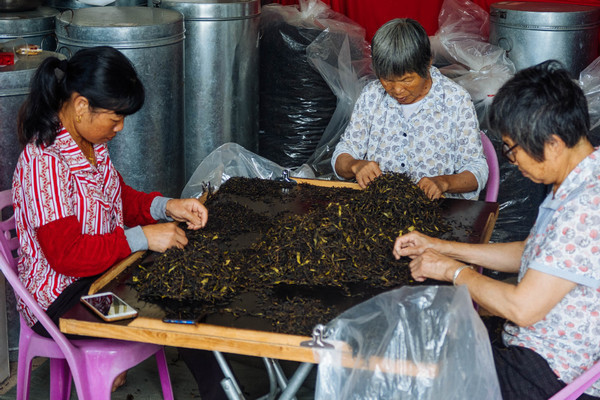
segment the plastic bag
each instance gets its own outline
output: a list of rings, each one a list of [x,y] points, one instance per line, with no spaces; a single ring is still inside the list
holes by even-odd
[[[470,94],[476,109],[481,128],[486,128],[488,109],[497,90],[509,79],[513,76],[516,70],[513,62],[507,57],[504,49],[488,43],[489,27],[489,14],[480,7],[469,0],[444,0],[438,19],[439,29],[435,36],[430,37],[435,64],[439,66],[442,73],[454,80],[466,89]]]
[[[316,172],[318,176],[333,175],[330,161],[334,150],[350,119],[356,101],[366,83],[375,78],[371,69],[370,46],[364,39],[365,33],[361,27],[348,25],[347,29],[342,32],[333,33],[328,29],[321,34],[308,46],[307,51],[308,62],[319,72],[337,98],[336,108],[327,126],[324,131],[316,149],[307,162]]]
[[[225,143],[214,150],[202,161],[195,171],[182,191],[181,198],[185,198],[200,197],[208,188],[217,189],[232,176],[238,176],[254,178],[272,179],[281,176],[284,168],[271,161],[259,156],[236,143]]]
[[[486,328],[474,309],[466,287],[439,286],[405,287],[379,295],[346,311],[327,325],[325,342],[335,344],[335,350],[323,349],[316,350],[319,362],[315,400],[346,399],[416,399],[420,400],[457,399],[501,399],[489,338]]]
[[[282,6],[278,4],[270,4],[263,7],[261,15],[260,74],[259,148],[259,154],[285,167],[294,167],[305,163],[314,152],[336,108],[337,100],[334,94],[320,74],[309,65],[306,52],[307,48],[325,29],[332,35],[354,35],[359,26],[342,15],[331,10],[325,3],[315,0],[304,0],[297,6]]]
[[[434,37],[430,37],[435,64],[449,64],[439,68],[441,72],[462,86],[469,92],[475,107],[481,129],[487,131],[488,114],[493,98],[501,86],[515,74],[516,70],[513,62],[509,60],[504,49],[487,42],[489,31],[489,14],[480,7],[469,0],[444,0],[439,16],[439,29]],[[502,142],[500,138],[489,135],[497,152],[500,170],[500,186],[498,200],[500,211],[491,240],[495,242],[514,241],[522,240],[526,238],[537,216],[538,208],[545,197],[546,187],[541,184],[537,184],[522,176],[517,167],[509,163],[501,154]]]
[[[198,198],[209,189],[216,190],[231,177],[236,176],[252,178],[271,179],[281,178],[284,171],[288,171],[290,176],[302,178],[315,178],[314,172],[308,165],[304,164],[292,171],[277,164],[248,150],[236,143],[229,142],[220,146],[208,155],[197,168],[182,191],[181,198]]]
[[[579,83],[583,90],[587,100],[590,119],[591,135],[591,140],[593,145],[596,146],[600,145],[600,57],[598,57],[580,73],[579,79]]]

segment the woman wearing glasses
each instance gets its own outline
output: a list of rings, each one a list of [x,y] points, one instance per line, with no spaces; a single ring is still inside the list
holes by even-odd
[[[503,330],[503,345],[493,347],[497,371],[504,399],[547,399],[594,364],[600,357],[600,193],[600,150],[595,150],[588,139],[589,119],[586,99],[582,91],[557,61],[549,61],[519,72],[499,90],[493,102],[490,114],[490,128],[503,136],[503,154],[528,178],[535,182],[551,185],[552,190],[540,206],[538,217],[527,239],[519,243],[467,244],[440,240],[417,233],[411,233],[397,238],[393,251],[396,258],[407,256],[412,258],[410,265],[412,276],[419,281],[431,278],[466,285],[474,300],[492,313],[508,320]],[[477,273],[470,264],[505,272],[518,273],[518,283],[514,284],[498,281]],[[586,390],[583,399],[600,398],[600,383]]]
[[[332,166],[338,178],[355,179],[363,188],[384,171],[404,172],[411,176],[430,198],[435,199],[447,193],[448,197],[460,197],[475,200],[487,181],[488,167],[483,153],[476,113],[468,92],[459,85],[442,75],[431,63],[432,57],[429,39],[424,29],[418,22],[411,19],[395,19],[383,25],[377,32],[372,41],[372,58],[373,68],[378,79],[366,85],[355,105],[351,119],[332,156]]]

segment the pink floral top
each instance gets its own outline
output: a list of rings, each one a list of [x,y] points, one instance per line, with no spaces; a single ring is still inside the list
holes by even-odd
[[[571,382],[600,359],[600,241],[600,150],[596,149],[571,172],[553,196],[551,192],[541,205],[537,219],[527,240],[523,255],[518,279],[521,280],[529,268],[575,282],[577,286],[570,292],[540,321],[528,327],[519,327],[511,323],[506,324],[503,337],[505,344],[528,347],[543,356],[560,379],[566,383]],[[600,382],[596,384],[584,393],[600,397]]]

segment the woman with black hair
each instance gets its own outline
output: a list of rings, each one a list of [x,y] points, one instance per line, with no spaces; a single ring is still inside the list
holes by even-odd
[[[490,128],[503,137],[503,155],[533,182],[549,185],[553,188],[540,206],[536,222],[525,241],[510,243],[469,244],[436,239],[414,232],[398,237],[392,250],[396,258],[407,256],[413,258],[409,265],[416,282],[431,278],[466,286],[474,300],[488,311],[507,320],[502,335],[503,343],[492,347],[503,400],[546,400],[600,360],[600,248],[598,244],[600,220],[600,150],[593,147],[589,139],[590,126],[587,101],[582,90],[570,77],[568,72],[556,61],[548,61],[519,72],[497,92],[490,110]],[[518,273],[518,283],[499,281],[478,273],[471,264],[503,272]],[[578,399],[600,399],[600,383],[596,382]]]
[[[110,47],[96,47],[78,51],[69,61],[51,57],[43,61],[33,77],[30,93],[19,113],[18,134],[24,149],[19,158],[13,177],[13,201],[17,231],[20,243],[19,276],[25,286],[54,322],[85,295],[96,276],[133,252],[146,249],[161,252],[173,247],[183,248],[188,242],[184,231],[173,222],[156,223],[160,220],[186,222],[189,229],[200,229],[207,223],[207,209],[196,199],[169,199],[156,192],[148,194],[137,191],[126,185],[112,163],[106,145],[123,127],[125,117],[138,111],[144,103],[144,89],[132,64],[122,53]],[[19,300],[19,309],[25,320],[38,333],[48,337],[47,332],[23,303]]]

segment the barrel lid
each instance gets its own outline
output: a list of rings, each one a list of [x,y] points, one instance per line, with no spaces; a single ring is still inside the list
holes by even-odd
[[[8,35],[11,37],[17,37],[29,33],[34,32],[53,31],[55,28],[55,17],[59,12],[58,10],[50,7],[40,7],[34,10],[27,11],[4,13],[0,13],[0,37]]]
[[[5,20],[9,21],[16,20],[22,20],[43,19],[52,18],[60,12],[58,10],[50,7],[39,7],[33,10],[17,12],[0,12],[0,22]]]
[[[176,11],[145,7],[129,7],[112,6],[108,7],[90,7],[63,11],[56,18],[56,33],[60,43],[66,37],[70,43],[79,42],[87,44],[93,43],[97,45],[105,44],[117,47],[121,44],[130,44],[137,41],[144,42],[180,36],[182,37],[184,32],[183,21],[183,15]]]
[[[579,28],[589,26],[596,26],[600,25],[600,7],[570,4],[534,2],[506,1],[490,4],[490,21],[496,24],[534,28],[542,28],[547,27],[551,29],[562,28]]]
[[[4,95],[5,94],[12,89],[16,89],[29,88],[31,78],[41,63],[47,58],[52,56],[61,59],[65,59],[65,56],[51,51],[43,51],[37,55],[27,56],[20,56],[15,64],[6,66],[0,67],[0,89]]]
[[[254,17],[260,15],[260,0],[152,0],[158,3],[161,8],[171,9],[179,11],[184,15],[186,20],[221,20],[242,19]]]

